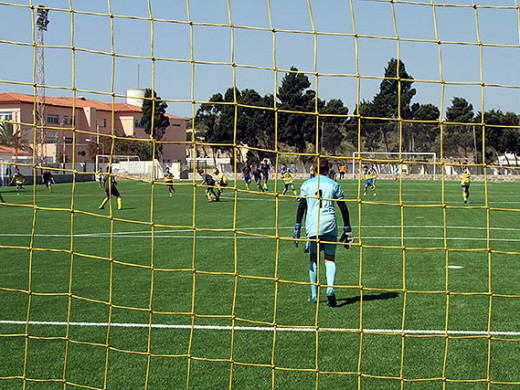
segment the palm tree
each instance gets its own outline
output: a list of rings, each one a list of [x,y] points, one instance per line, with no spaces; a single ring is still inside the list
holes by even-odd
[[[0,122],[0,145],[2,145],[14,148],[18,148],[22,150],[30,151],[32,150],[25,140],[21,138],[20,131],[15,131],[12,123],[8,122]]]

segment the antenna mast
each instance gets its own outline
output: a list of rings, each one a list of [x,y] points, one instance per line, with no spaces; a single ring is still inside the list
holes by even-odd
[[[38,135],[41,172],[43,172],[43,166],[45,154],[44,149],[45,140],[44,133],[44,128],[46,123],[45,112],[45,75],[44,52],[44,32],[47,31],[47,25],[49,24],[48,15],[49,10],[42,5],[38,5],[37,10],[37,18],[36,23],[37,27],[36,62],[35,76],[36,88],[36,112]]]

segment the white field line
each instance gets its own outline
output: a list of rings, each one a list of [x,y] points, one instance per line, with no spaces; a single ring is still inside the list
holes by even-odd
[[[276,198],[268,197],[254,197],[242,198],[238,197],[240,201],[254,201],[277,202]],[[442,200],[432,200],[412,201],[404,199],[402,204],[442,204]],[[400,199],[370,197],[366,197],[365,200],[369,202],[374,201],[381,202],[381,201],[393,203],[398,203]],[[512,201],[495,201],[491,200],[489,203],[491,207],[496,207],[497,205],[501,205],[518,204],[518,202]],[[289,197],[288,199],[284,198],[278,198],[278,202],[295,202],[297,198],[293,197]],[[235,200],[235,197],[229,196],[221,196],[220,199]],[[446,204],[451,204],[458,203],[458,201],[447,201]],[[480,202],[474,204],[476,205],[483,206],[485,202]],[[346,199],[351,199],[351,196],[347,196]],[[402,193],[403,196],[407,195],[406,193]],[[420,191],[423,193],[425,191]]]
[[[140,231],[107,232],[95,233],[84,233],[74,234],[74,238],[107,238],[112,236],[122,238],[147,238],[152,237],[152,231],[148,230]],[[168,229],[166,230],[154,230],[153,238],[187,238],[192,239],[193,229]],[[443,240],[444,236],[410,236],[405,234],[404,238],[407,240]],[[401,229],[401,225],[371,225],[367,226],[362,226],[362,230],[369,229]],[[404,229],[444,229],[443,225],[407,225]],[[375,236],[363,235],[364,240],[377,240],[400,239],[401,235],[391,236]],[[208,235],[207,232],[199,232],[198,236],[207,239],[229,239],[234,237],[219,235]],[[487,237],[447,237],[448,240],[486,241]],[[57,234],[35,233],[33,237],[43,237],[70,238],[71,234]],[[32,237],[31,233],[0,233],[0,237]],[[274,231],[274,227],[245,227],[237,229],[241,231],[250,231],[269,230]],[[520,238],[489,238],[493,242],[519,242]],[[489,228],[490,231],[511,232],[520,232],[520,228]],[[468,226],[448,226],[447,230],[464,229],[468,229]],[[471,230],[478,231],[487,231],[487,227],[471,227]],[[279,228],[280,231],[288,230],[292,231],[293,227],[284,226]],[[262,239],[266,237],[252,237],[244,236],[240,238],[258,239]],[[233,229],[219,229],[219,232],[226,231],[233,232]],[[173,233],[184,233],[189,235],[178,234],[174,235]]]
[[[286,332],[333,332],[356,333],[376,334],[409,335],[447,335],[452,336],[456,335],[479,336],[508,336],[515,337],[520,336],[520,332],[508,331],[491,331],[451,330],[419,330],[411,329],[407,330],[395,329],[377,329],[333,328],[294,327],[234,326],[198,325],[162,324],[128,323],[85,322],[38,321],[29,321],[28,324],[35,326],[62,326],[85,327],[103,327],[132,328],[173,329],[187,330],[191,329],[206,330],[229,331],[233,330],[240,331],[252,331],[271,332],[275,331]],[[27,321],[0,320],[0,325],[27,325]]]
[[[363,236],[363,241],[372,240],[400,240],[401,236]],[[193,239],[193,237],[184,235],[160,235],[157,234],[153,235],[154,239]],[[435,237],[430,236],[418,237],[420,236],[415,237],[405,236],[404,239],[408,241],[414,241],[418,240],[422,241],[427,240],[444,240],[443,236]],[[487,238],[447,237],[447,240],[452,241],[487,241]],[[218,236],[198,234],[198,238],[223,240],[224,239],[234,239],[230,236]],[[520,242],[520,238],[516,239],[506,239],[490,238],[489,242]],[[118,238],[151,238],[152,234],[144,235],[137,235],[127,235],[121,236]],[[67,238],[71,235],[57,235],[35,234],[35,237],[48,237]],[[97,234],[89,235],[90,238],[110,238],[110,233],[101,233]],[[0,234],[0,237],[4,236],[29,237],[31,234]],[[240,239],[251,239],[255,240],[262,239],[268,239],[267,237],[251,236],[245,236]],[[73,236],[78,238],[78,235]]]

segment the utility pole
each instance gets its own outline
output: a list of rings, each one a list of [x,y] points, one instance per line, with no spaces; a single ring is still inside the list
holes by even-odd
[[[47,31],[47,25],[49,24],[48,15],[49,10],[42,5],[38,5],[37,10],[37,17],[36,21],[37,31],[36,54],[35,74],[36,94],[36,112],[38,135],[40,163],[40,171],[43,176],[43,169],[45,153],[44,148],[45,139],[44,128],[46,123],[45,112],[45,77],[44,54],[44,32]]]

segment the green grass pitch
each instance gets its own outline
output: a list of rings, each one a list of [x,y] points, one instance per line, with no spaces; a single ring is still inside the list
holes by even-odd
[[[0,205],[0,389],[183,389],[336,389],[520,389],[520,326],[519,195],[520,183],[472,183],[470,202],[464,205],[459,182],[377,180],[377,196],[363,196],[357,180],[340,181],[347,197],[356,244],[350,251],[338,247],[336,292],[338,308],[327,308],[324,285],[320,289],[320,305],[309,305],[308,256],[303,253],[304,242],[296,249],[291,240],[297,205],[294,196],[277,196],[272,182],[269,193],[245,192],[243,182],[238,182],[239,192],[228,187],[219,203],[206,203],[203,189],[188,182],[175,183],[176,193],[171,199],[163,185],[126,180],[119,183],[124,209],[119,211],[112,199],[112,209],[97,210],[105,193],[93,182],[55,185],[51,194],[42,186],[29,186],[18,196],[13,187],[1,189],[7,204]],[[325,284],[324,262],[320,262],[320,283]],[[278,181],[279,194],[284,186]]]

